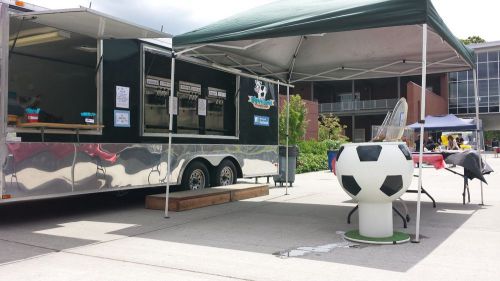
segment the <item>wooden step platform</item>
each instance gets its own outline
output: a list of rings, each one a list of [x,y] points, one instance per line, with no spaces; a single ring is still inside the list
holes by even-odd
[[[251,184],[241,183],[243,184],[238,184],[221,187],[217,187],[198,190],[175,192],[170,194],[169,199],[169,211],[182,211],[214,205],[221,204],[233,201],[237,201],[267,195],[269,194],[269,186],[266,184]],[[165,206],[165,194],[160,194],[150,195],[146,196],[146,209],[164,210]]]

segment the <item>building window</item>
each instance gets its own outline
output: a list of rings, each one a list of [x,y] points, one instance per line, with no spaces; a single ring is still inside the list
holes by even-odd
[[[498,51],[492,51],[488,52],[488,61],[490,62],[494,61],[498,61],[499,55],[498,57],[499,53]]]
[[[477,64],[478,72],[478,79],[488,79],[488,64],[486,63],[479,63]]]
[[[500,87],[500,51],[490,51],[477,53],[478,94],[479,98],[479,113],[499,113]],[[474,80],[472,71],[464,71],[449,73],[449,113],[454,114],[467,114],[475,113],[475,107],[476,105],[474,89]]]
[[[477,54],[478,62],[486,62],[488,59],[488,55],[485,51],[484,53],[479,53],[478,56]]]

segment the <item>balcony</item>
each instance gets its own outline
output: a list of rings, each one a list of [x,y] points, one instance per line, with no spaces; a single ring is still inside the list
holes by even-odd
[[[385,112],[394,108],[399,99],[381,99],[379,100],[360,100],[344,102],[330,103],[325,103],[319,104],[319,114],[330,113],[340,114],[359,113],[370,113]]]

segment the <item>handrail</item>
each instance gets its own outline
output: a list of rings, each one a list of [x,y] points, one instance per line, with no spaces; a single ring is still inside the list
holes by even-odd
[[[394,107],[398,100],[397,98],[395,99],[389,99],[367,100],[358,100],[345,102],[327,103],[323,103],[319,104],[319,113],[343,112],[352,111],[358,111],[380,109],[390,109]]]

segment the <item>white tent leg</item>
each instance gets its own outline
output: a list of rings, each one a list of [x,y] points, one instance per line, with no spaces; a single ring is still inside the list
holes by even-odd
[[[285,185],[285,191],[286,189],[285,195],[288,195],[289,175],[289,148],[288,150],[289,142],[289,126],[290,108],[289,89],[290,89],[288,85],[287,87],[287,104],[286,129],[286,158],[285,177],[286,182]]]
[[[417,204],[416,229],[415,240],[411,242],[420,243],[420,230],[421,202],[422,180],[423,149],[424,127],[425,113],[426,91],[427,60],[427,24],[423,24],[422,43],[422,76],[421,103],[420,126],[420,136],[419,143],[420,141],[419,162],[419,168]]]
[[[174,81],[175,77],[175,55],[176,54],[172,53],[171,68],[171,91],[169,97],[169,128],[168,139],[167,162],[167,166],[166,185],[165,204],[164,217],[169,218],[168,208],[169,206],[170,178],[171,178],[171,156],[172,140],[173,118],[173,98],[175,91],[175,85]]]
[[[478,87],[477,72],[475,68],[473,70],[474,87],[475,101],[475,108],[476,114],[475,112],[476,124],[476,136],[477,150],[480,157],[480,160],[482,160],[481,148],[482,148],[481,144],[482,138],[480,137],[480,133],[481,127],[480,129],[479,108],[478,91]],[[483,187],[483,183],[484,182],[480,181],[481,199],[481,201],[480,205],[484,205]],[[482,171],[482,161],[480,161],[480,168]]]

